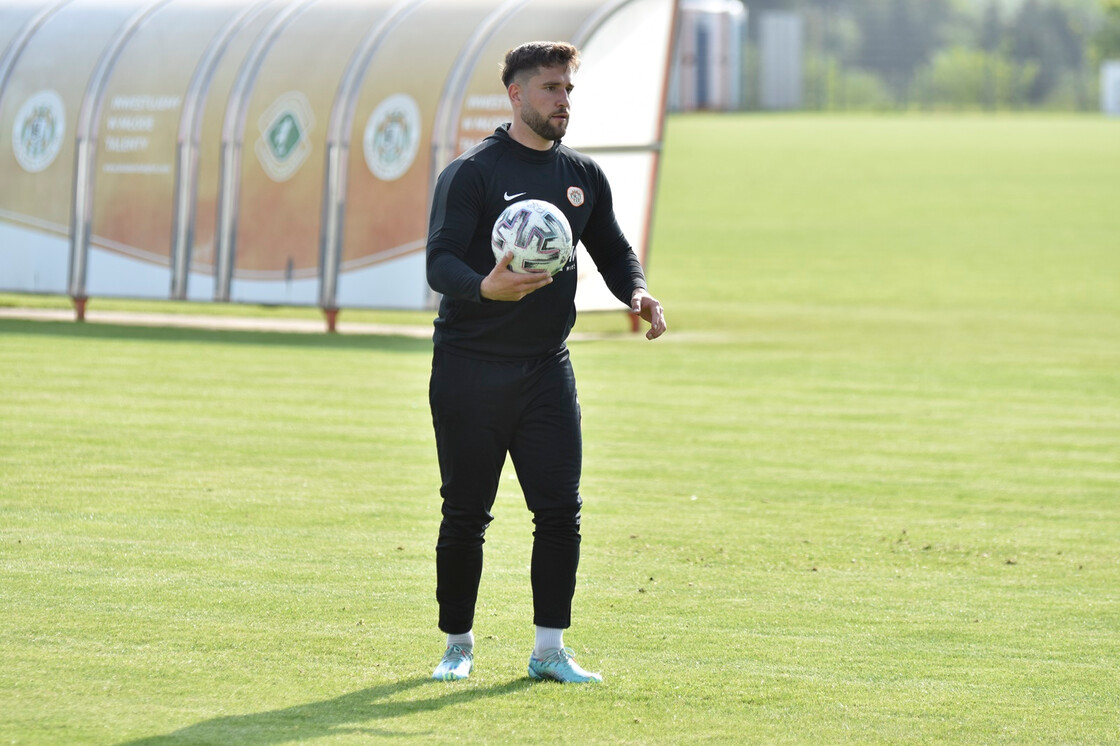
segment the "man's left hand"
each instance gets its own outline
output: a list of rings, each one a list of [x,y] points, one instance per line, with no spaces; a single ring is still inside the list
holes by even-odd
[[[650,324],[650,328],[645,335],[647,339],[652,340],[661,336],[667,329],[663,308],[659,302],[644,289],[639,288],[633,292],[631,302],[631,311]]]

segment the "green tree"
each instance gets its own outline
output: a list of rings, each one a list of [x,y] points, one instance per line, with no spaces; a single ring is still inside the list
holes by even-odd
[[[1120,59],[1120,0],[1100,0],[1103,13],[1103,20],[1093,40],[1094,56],[1098,62],[1107,59]]]
[[[1000,54],[1003,40],[1004,30],[999,0],[991,0],[985,9],[980,22],[979,39],[979,46],[983,56],[983,81],[982,100],[985,108],[992,109],[998,107],[997,79],[998,73],[996,67],[1002,58]],[[938,77],[935,70],[935,82]]]
[[[1014,64],[1004,56],[996,53],[959,45],[939,51],[930,67],[930,78],[935,102],[938,107],[954,109],[972,109],[982,106],[989,108],[1009,108],[1023,104],[1038,73],[1037,63]]]
[[[911,83],[917,71],[928,64],[942,42],[945,31],[955,16],[954,3],[950,0],[865,0],[848,5],[862,33],[855,60],[858,66],[877,74],[885,81],[900,103],[907,104]]]
[[[1054,3],[1043,3],[1038,0],[1026,0],[1014,17],[1010,29],[1012,59],[1019,65],[1037,65],[1038,73],[1028,91],[1028,99],[1031,104],[1043,104],[1067,73],[1081,71],[1084,62],[1085,41],[1078,32],[1070,8]]]

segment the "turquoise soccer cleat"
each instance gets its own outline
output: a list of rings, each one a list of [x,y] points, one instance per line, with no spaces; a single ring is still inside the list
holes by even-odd
[[[588,672],[575,663],[572,650],[566,647],[550,652],[542,660],[531,655],[528,666],[528,673],[531,678],[538,680],[552,680],[564,683],[595,683],[602,682],[602,676],[597,673]]]
[[[473,669],[473,650],[457,645],[449,645],[446,649],[442,658],[432,675],[432,679],[437,680],[449,681],[467,679]]]

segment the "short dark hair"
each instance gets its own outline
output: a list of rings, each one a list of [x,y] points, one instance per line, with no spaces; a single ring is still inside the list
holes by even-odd
[[[541,67],[550,67],[563,66],[574,72],[579,66],[579,49],[568,43],[555,41],[535,41],[522,44],[508,51],[501,69],[501,78],[504,86],[508,88],[515,78],[525,72],[534,73]]]

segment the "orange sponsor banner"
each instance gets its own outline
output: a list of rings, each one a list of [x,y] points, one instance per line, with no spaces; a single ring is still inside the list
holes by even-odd
[[[542,0],[178,0],[108,3],[0,1],[0,289],[93,295],[366,307],[421,308],[433,304],[423,269],[431,189],[440,170],[511,117],[508,99],[499,77],[506,50],[529,39],[566,39],[582,46],[588,72],[578,75],[568,145],[588,147],[613,180],[620,223],[643,256],[657,169],[665,75],[675,0],[572,0],[560,5]]]

